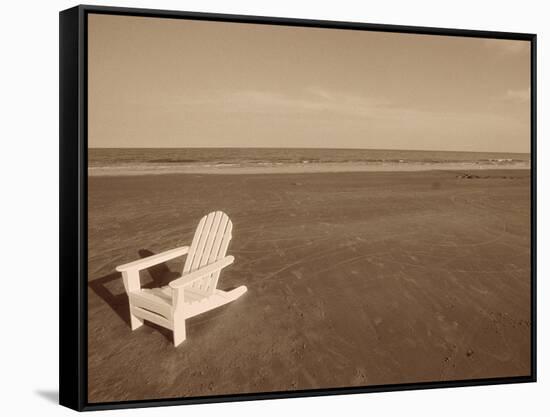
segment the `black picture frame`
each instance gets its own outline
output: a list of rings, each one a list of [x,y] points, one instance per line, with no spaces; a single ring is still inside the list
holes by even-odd
[[[60,58],[59,64],[60,72],[60,154],[60,229],[59,328],[60,339],[59,404],[79,411],[252,400],[312,396],[455,387],[532,382],[536,382],[537,358],[536,309],[536,131],[537,124],[536,101],[536,48],[537,36],[532,34],[375,24],[221,14],[80,5],[60,12],[59,40]],[[527,376],[421,383],[280,392],[268,392],[248,394],[100,403],[89,403],[87,397],[87,17],[90,13],[115,15],[230,22],[368,31],[501,39],[530,41],[531,45],[531,294],[531,373]]]

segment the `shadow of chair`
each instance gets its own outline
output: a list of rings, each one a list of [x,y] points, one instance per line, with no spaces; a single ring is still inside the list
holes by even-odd
[[[122,277],[119,272],[113,272],[89,282],[88,285],[104,302],[108,304],[119,317],[130,327],[130,318],[129,313],[128,298],[123,286]],[[142,275],[149,275],[150,280],[145,283],[145,276],[141,276],[142,284],[142,288],[151,288],[165,286],[171,281],[179,277],[181,273],[172,271],[165,263],[150,268]],[[143,258],[156,254],[148,249],[142,249],[137,252],[141,258]]]

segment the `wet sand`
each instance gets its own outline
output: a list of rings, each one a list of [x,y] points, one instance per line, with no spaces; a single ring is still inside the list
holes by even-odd
[[[530,369],[530,213],[529,170],[477,170],[469,177],[462,171],[314,173],[265,175],[204,175],[192,174],[89,177],[89,402],[101,402],[419,382],[529,375]],[[223,271],[219,285],[225,289],[247,284],[248,292],[236,302],[187,321],[187,340],[176,349],[173,345],[171,332],[148,323],[132,333],[129,326],[128,305],[120,275],[114,271],[116,265],[188,243],[201,216],[212,210],[224,210],[234,222],[233,237],[228,253],[235,256],[235,263]],[[142,273],[143,286],[164,285],[179,275],[184,259],[179,259]]]
[[[397,162],[351,162],[341,163],[337,162],[285,163],[267,163],[262,165],[254,164],[234,164],[230,163],[210,164],[154,164],[150,163],[144,164],[123,164],[116,166],[94,166],[88,168],[88,176],[124,176],[174,174],[218,174],[231,175],[254,174],[293,174],[316,173],[365,172],[407,172],[441,170],[475,171],[492,170],[524,170],[529,169],[530,161],[495,162],[415,162],[409,161]]]

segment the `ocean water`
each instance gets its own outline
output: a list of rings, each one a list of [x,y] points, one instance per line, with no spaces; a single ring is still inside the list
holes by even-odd
[[[88,168],[151,168],[198,167],[202,168],[217,167],[273,167],[289,165],[322,164],[338,164],[371,165],[375,166],[391,164],[411,164],[432,166],[436,169],[444,164],[461,164],[501,167],[530,167],[530,153],[500,153],[433,151],[356,149],[249,148],[89,148],[88,153]]]

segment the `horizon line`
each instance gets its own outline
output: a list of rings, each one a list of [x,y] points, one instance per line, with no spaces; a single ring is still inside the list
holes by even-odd
[[[531,154],[531,151],[524,152],[516,151],[508,151],[482,150],[478,151],[462,150],[423,149],[414,149],[370,148],[364,148],[342,147],[343,148],[331,147],[276,147],[254,146],[195,146],[173,147],[168,146],[154,147],[130,147],[126,146],[116,147],[92,147],[88,146],[88,149],[292,149],[323,150],[363,150],[386,151],[400,151],[423,152],[448,152],[471,153],[500,153]]]

